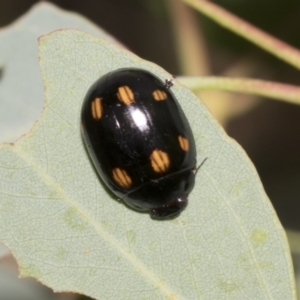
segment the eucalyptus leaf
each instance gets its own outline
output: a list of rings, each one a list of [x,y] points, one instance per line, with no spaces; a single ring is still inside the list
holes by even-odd
[[[11,25],[5,28],[0,31],[0,133],[0,143],[7,142],[13,142],[22,135],[27,133],[39,116],[43,107],[43,85],[38,64],[37,41],[38,37],[57,29],[66,28],[77,28],[85,31],[105,39],[113,43],[117,43],[114,39],[89,21],[77,14],[64,11],[49,3],[45,2],[36,5],[25,15]]]
[[[240,146],[228,137],[196,96],[175,80],[172,90],[182,106],[189,120],[195,136],[198,154],[198,164],[207,157],[206,161],[197,174],[195,187],[189,197],[189,205],[178,218],[167,221],[154,221],[146,214],[130,210],[108,193],[99,179],[86,152],[80,133],[80,110],[85,93],[94,81],[107,72],[125,67],[135,67],[147,69],[163,80],[172,76],[159,67],[140,58],[108,41],[77,30],[60,30],[44,36],[39,41],[40,66],[45,87],[45,101],[43,113],[29,134],[13,144],[1,145],[0,154],[0,241],[10,248],[19,263],[21,276],[32,276],[57,291],[73,291],[100,299],[295,299],[295,289],[289,249],[284,232],[261,184],[255,169]]]

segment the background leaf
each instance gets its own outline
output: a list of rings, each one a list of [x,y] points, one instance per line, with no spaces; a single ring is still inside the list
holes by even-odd
[[[42,35],[61,28],[78,28],[115,43],[118,43],[103,31],[86,19],[77,14],[66,12],[49,3],[40,3],[32,8],[29,12],[14,23],[0,32],[0,108],[0,143],[7,142],[13,142],[23,134],[27,133],[38,118],[43,107],[43,85],[38,64],[37,43],[37,39]]]
[[[285,236],[277,217],[264,192],[255,170],[240,147],[226,136],[194,94],[177,83],[172,88],[187,115],[195,135],[198,153],[198,162],[209,157],[197,174],[196,185],[189,198],[189,205],[179,218],[171,221],[153,221],[148,215],[132,211],[113,199],[102,186],[90,162],[81,140],[79,115],[83,97],[91,84],[100,76],[112,70],[122,67],[138,67],[146,69],[163,79],[171,76],[158,67],[108,42],[76,30],[60,30],[42,38],[40,42],[40,63],[46,90],[46,103],[42,116],[29,135],[12,145],[4,145],[0,150],[0,200],[0,240],[12,250],[20,265],[21,275],[37,278],[56,290],[74,291],[90,295],[98,299],[252,299],[294,299],[295,295],[291,263]]]

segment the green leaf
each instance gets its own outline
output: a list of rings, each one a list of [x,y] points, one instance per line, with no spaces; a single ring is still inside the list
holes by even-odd
[[[196,96],[176,81],[172,89],[185,111],[195,135],[199,164],[205,157],[209,157],[197,174],[195,189],[190,194],[188,207],[178,218],[168,221],[154,221],[149,216],[129,209],[115,199],[101,184],[85,150],[80,134],[80,111],[83,98],[90,85],[103,74],[122,67],[137,67],[149,70],[163,80],[172,76],[160,68],[107,41],[77,30],[60,30],[40,38],[40,62],[46,97],[44,110],[39,120],[29,134],[13,144],[0,147],[0,241],[11,249],[19,264],[21,275],[34,277],[58,291],[72,291],[89,295],[98,299],[295,299],[295,290],[290,256],[285,234],[264,191],[254,168],[242,149],[227,136]]]
[[[31,11],[22,17],[14,23],[0,32],[0,108],[0,143],[7,142],[13,142],[23,134],[27,133],[38,118],[43,107],[43,85],[37,58],[37,40],[40,36],[55,30],[63,28],[80,28],[80,29],[115,43],[116,41],[89,21],[76,14],[63,11],[49,3],[41,3],[34,6]]]

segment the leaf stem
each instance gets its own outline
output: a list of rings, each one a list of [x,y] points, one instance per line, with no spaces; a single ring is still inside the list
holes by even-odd
[[[205,0],[181,0],[184,2],[193,7],[222,26],[232,31],[250,41],[265,50],[277,57],[292,65],[300,70],[300,51],[297,49],[285,43],[280,40],[275,38],[259,29],[254,26],[213,3]]]
[[[284,100],[290,103],[296,104],[300,105],[300,88],[297,86],[275,82],[252,79],[240,78],[216,77],[212,76],[210,77],[176,77],[180,82],[189,88],[195,91],[212,90],[220,90],[234,92],[238,92],[263,96],[279,100]]]
[[[172,25],[178,60],[181,74],[191,76],[197,75],[198,76],[206,75],[210,73],[210,67],[208,59],[206,43],[200,25],[199,27],[198,17],[195,11],[180,1],[166,0],[167,5]]]

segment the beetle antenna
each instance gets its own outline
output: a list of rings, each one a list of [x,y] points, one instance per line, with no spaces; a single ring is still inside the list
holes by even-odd
[[[165,86],[168,90],[170,88],[175,84],[173,82],[175,78],[174,74],[170,79],[166,79],[165,82]]]
[[[206,157],[195,170],[195,176],[202,165],[203,165],[208,158],[209,157]]]

